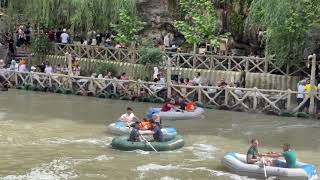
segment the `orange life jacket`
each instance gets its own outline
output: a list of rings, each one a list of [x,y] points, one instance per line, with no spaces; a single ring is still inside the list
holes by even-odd
[[[139,124],[139,129],[144,129],[142,130],[150,129],[152,127],[152,123],[148,122],[142,122],[140,123]]]
[[[189,102],[186,106],[186,111],[191,112],[189,111],[194,111],[195,110],[195,106],[196,106],[194,102],[190,101],[192,102]]]

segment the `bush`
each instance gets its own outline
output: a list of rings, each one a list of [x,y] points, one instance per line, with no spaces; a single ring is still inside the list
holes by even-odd
[[[43,56],[47,55],[53,51],[54,47],[53,43],[49,41],[46,35],[40,34],[42,35],[37,36],[32,40],[31,45],[31,52],[38,56]]]
[[[115,67],[112,65],[105,63],[100,64],[97,68],[96,73],[99,74],[106,75],[107,72],[111,72],[112,74],[112,76],[116,76],[117,75],[117,71]]]
[[[140,54],[139,62],[144,65],[158,65],[162,63],[163,61],[163,52],[161,52],[161,50],[157,48],[144,47],[139,50],[139,56]]]

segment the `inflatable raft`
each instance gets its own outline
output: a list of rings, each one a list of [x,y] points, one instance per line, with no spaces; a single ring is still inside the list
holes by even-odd
[[[163,112],[160,111],[160,108],[152,108],[148,110],[147,115],[148,116],[153,113],[159,114],[162,120],[180,120],[195,119],[201,117],[201,116],[204,112],[204,109],[199,107],[198,107],[192,112],[177,112],[173,111]]]
[[[126,125],[124,122],[117,122],[109,125],[108,128],[111,132],[112,134],[119,135],[129,135],[131,131],[132,130],[128,127]],[[177,134],[177,132],[175,128],[162,128],[161,130],[164,136],[166,136],[175,137]],[[140,130],[141,134],[146,134],[151,133],[151,130]]]
[[[147,151],[153,151],[153,150],[148,143],[143,141],[141,142],[134,142],[128,141],[129,136],[118,136],[120,137],[115,137],[112,141],[111,146],[115,149],[126,151],[140,150]],[[166,140],[168,141],[162,142],[150,142],[154,148],[158,151],[170,151],[178,149],[183,147],[184,145],[184,139],[179,135],[178,135],[173,138],[167,139]]]
[[[306,180],[313,179],[317,178],[317,175],[315,167],[313,165],[300,162],[297,162],[296,167],[297,168],[282,168],[276,167],[266,166],[266,172],[268,177],[275,177],[276,179],[287,180]],[[264,168],[257,165],[249,164],[246,163],[246,155],[234,153],[235,152],[229,152],[222,160],[222,164],[225,166],[232,172],[239,175],[244,176],[264,179]],[[283,160],[277,160],[282,162],[280,163],[285,163],[285,161]]]

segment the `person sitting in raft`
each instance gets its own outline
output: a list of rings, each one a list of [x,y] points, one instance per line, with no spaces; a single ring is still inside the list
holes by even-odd
[[[135,122],[133,125],[133,127],[130,133],[128,141],[135,142],[139,142],[140,140],[139,124],[139,122]]]
[[[186,107],[186,111],[189,112],[194,112],[196,108],[196,104],[192,101],[189,101],[191,102],[187,103]]]
[[[263,154],[258,152],[258,148],[259,142],[257,139],[252,139],[251,141],[251,145],[248,151],[247,152],[247,164],[254,164],[261,165],[261,156],[265,156],[268,154]],[[265,161],[264,159],[264,164],[269,166],[273,163],[271,161],[266,159]]]
[[[253,139],[252,141],[251,139],[251,145],[247,152],[247,163],[250,164],[255,164],[260,161],[258,150],[258,147],[259,143],[257,139]]]
[[[154,113],[153,115],[152,113],[152,117],[151,121],[153,121],[158,124],[159,127],[161,127],[162,123],[161,118],[159,114]]]
[[[161,112],[166,112],[174,110],[177,111],[182,111],[180,108],[180,107],[175,106],[175,100],[173,99],[168,98],[164,103],[161,108]]]
[[[145,117],[142,122],[139,123],[139,129],[142,130],[148,130],[152,129],[152,124],[153,123],[149,122]]]
[[[273,164],[272,165],[276,167],[287,168],[296,168],[296,153],[292,150],[291,149],[290,144],[286,143],[281,147],[283,148],[283,152],[281,153],[272,153],[274,152],[269,153],[266,155],[267,157],[276,158],[284,157],[285,161],[286,161],[285,163],[281,161],[277,160],[273,160]]]
[[[186,104],[183,96],[180,96],[178,100],[178,104],[177,104],[180,108],[180,109],[184,111],[185,109],[186,111]]]
[[[150,134],[145,134],[148,135],[153,135],[154,141],[158,142],[162,142],[164,141],[163,134],[159,125],[152,120],[150,121],[153,125],[152,129],[152,133]]]
[[[128,107],[127,110],[128,111],[119,118],[118,119],[118,120],[126,123],[128,125],[126,126],[131,126],[136,122],[133,120],[137,119],[133,112],[132,108]]]

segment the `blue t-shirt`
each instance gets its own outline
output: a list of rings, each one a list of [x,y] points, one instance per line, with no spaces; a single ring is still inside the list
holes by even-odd
[[[159,126],[155,126],[153,129],[154,135],[153,136],[155,141],[159,142],[163,142],[164,141],[163,136],[163,134]]]

